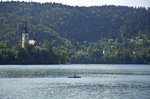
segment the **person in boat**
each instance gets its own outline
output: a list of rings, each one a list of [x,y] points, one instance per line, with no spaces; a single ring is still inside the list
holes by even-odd
[[[74,73],[73,77],[77,77],[76,73],[75,75]]]

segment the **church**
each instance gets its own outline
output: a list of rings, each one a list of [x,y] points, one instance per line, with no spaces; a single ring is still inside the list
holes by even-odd
[[[22,48],[25,48],[25,44],[28,44],[34,46],[36,49],[41,50],[42,50],[42,47],[38,46],[36,40],[37,39],[31,40],[29,40],[29,34],[27,30],[27,27],[24,27],[24,30],[22,34]]]

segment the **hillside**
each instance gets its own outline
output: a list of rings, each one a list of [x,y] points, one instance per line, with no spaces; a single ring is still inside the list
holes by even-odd
[[[65,50],[70,58],[69,62],[76,63],[139,63],[150,63],[149,57],[150,57],[149,53],[150,41],[149,42],[150,36],[150,8],[147,9],[143,8],[137,8],[122,6],[104,6],[82,7],[76,7],[68,6],[60,4],[52,3],[46,3],[42,4],[33,2],[28,3],[24,2],[0,2],[0,42],[5,43],[9,46],[13,47],[21,43],[21,36],[24,26],[28,26],[28,31],[30,35],[30,40],[35,38],[40,46],[47,40],[56,48]],[[104,55],[103,51],[107,51],[108,49],[111,53],[111,55]],[[106,42],[110,40],[114,41],[110,43]],[[129,40],[133,40],[133,42],[129,44]],[[137,53],[136,55],[130,54],[134,52]],[[138,41],[142,40],[143,43],[139,43]],[[128,58],[132,58],[129,61]]]
[[[0,41],[5,41],[12,45],[14,45],[20,40],[21,32],[22,34],[24,24],[28,24],[29,32],[31,37],[36,37],[38,41],[43,42],[43,40],[47,39],[51,41],[59,39],[64,38],[81,42],[86,40],[89,41],[94,41],[99,40],[105,37],[106,38],[110,39],[111,38],[116,39],[129,38],[133,38],[139,35],[144,34],[148,36],[150,36],[150,9],[146,10],[145,8],[133,8],[118,6],[111,6],[89,7],[74,7],[62,5],[61,4],[49,3],[42,4],[36,3],[14,2],[1,2],[0,5]]]

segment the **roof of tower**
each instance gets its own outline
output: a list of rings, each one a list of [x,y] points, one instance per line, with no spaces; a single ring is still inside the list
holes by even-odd
[[[28,33],[28,30],[26,26],[24,28],[24,32],[27,33]]]

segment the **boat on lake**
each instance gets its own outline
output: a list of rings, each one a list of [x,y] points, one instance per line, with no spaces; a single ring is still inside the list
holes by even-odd
[[[69,76],[68,78],[81,78],[81,77],[76,75],[75,73],[73,76]]]

